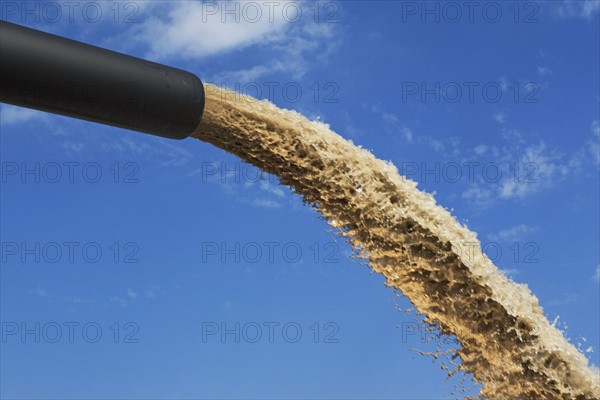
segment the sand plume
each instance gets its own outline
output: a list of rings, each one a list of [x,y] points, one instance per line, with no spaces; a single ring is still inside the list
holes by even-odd
[[[359,255],[367,260],[370,267],[385,277],[388,284],[405,294],[428,322],[438,324],[443,333],[457,336],[461,368],[483,384],[482,397],[492,399],[600,399],[599,372],[589,367],[587,359],[545,317],[537,299],[525,285],[516,284],[504,275],[482,252],[480,246],[470,245],[478,242],[477,235],[461,224],[444,208],[436,204],[432,196],[417,189],[416,183],[401,176],[393,165],[381,160],[330,130],[325,124],[310,121],[296,112],[279,109],[274,105],[206,84],[206,107],[203,119],[194,136],[236,155],[245,161],[279,177],[281,183],[289,186],[324,216],[329,224],[349,240]]]

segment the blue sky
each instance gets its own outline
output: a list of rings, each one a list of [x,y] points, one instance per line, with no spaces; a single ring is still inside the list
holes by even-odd
[[[436,347],[413,314],[397,311],[411,306],[383,285],[383,279],[350,257],[350,247],[332,234],[325,222],[285,187],[220,150],[195,140],[172,141],[2,104],[0,111],[1,198],[1,396],[12,398],[449,398],[459,379],[446,380],[439,363],[415,353]],[[154,2],[84,3],[71,10],[64,3],[3,2],[2,19],[193,71],[205,81],[240,90],[329,123],[333,129],[383,159],[390,160],[479,235],[490,258],[518,282],[529,285],[548,315],[582,349],[594,364],[599,365],[599,160],[600,120],[599,1],[538,2],[482,2],[470,10],[464,3],[371,1],[271,3]]]

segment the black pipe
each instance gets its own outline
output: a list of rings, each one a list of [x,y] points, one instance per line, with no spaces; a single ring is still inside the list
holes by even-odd
[[[170,138],[181,139],[188,137],[200,123],[204,106],[204,90],[201,80],[192,73],[57,36],[0,20],[0,101],[20,106]]]

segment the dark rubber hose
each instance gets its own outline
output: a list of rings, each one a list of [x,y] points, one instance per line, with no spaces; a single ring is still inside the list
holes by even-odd
[[[0,20],[0,101],[6,103],[170,138],[181,139],[188,137],[199,125],[204,107],[204,89],[201,80],[192,73],[68,39]]]

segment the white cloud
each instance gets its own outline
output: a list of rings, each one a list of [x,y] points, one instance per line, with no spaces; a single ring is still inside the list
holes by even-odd
[[[258,199],[258,198],[253,201],[253,205],[263,208],[280,208],[281,204],[273,200],[269,199]]]
[[[525,240],[527,235],[529,235],[537,231],[537,228],[523,224],[515,226],[501,230],[496,233],[488,235],[488,237],[491,241],[502,242],[512,242]]]
[[[127,296],[132,299],[134,299],[138,297],[138,294],[135,292],[130,288],[128,288],[127,291]]]
[[[497,122],[502,124],[506,123],[507,119],[507,114],[503,112],[499,111],[500,112],[496,112],[493,116],[493,119]]]
[[[592,158],[596,164],[600,164],[600,121],[593,121],[591,127],[594,137],[588,141],[588,149]]]
[[[472,150],[478,155],[482,155],[486,153],[489,147],[483,144],[481,144],[477,146]]]
[[[511,128],[507,128],[503,127],[501,133],[501,137],[506,140],[513,143],[524,144],[525,142],[523,135],[517,129]]]
[[[242,10],[243,2],[196,2],[184,1],[170,3],[163,5],[166,9],[161,10],[162,18],[156,15],[144,20],[138,28],[136,39],[149,46],[148,58],[161,60],[173,56],[184,58],[201,58],[249,46],[258,43],[267,44],[281,39],[287,24],[281,12],[270,15],[264,15],[254,22],[254,16],[245,15]],[[239,8],[229,15],[225,12],[229,9]]]
[[[500,192],[500,196],[505,199],[512,198],[523,198],[538,191],[543,188],[548,188],[553,186],[556,182],[565,178],[570,172],[569,164],[561,161],[561,157],[547,148],[545,144],[542,142],[537,145],[530,146],[525,149],[524,153],[518,161],[519,173],[515,174],[509,174],[502,182]]]
[[[552,75],[552,71],[549,68],[545,67],[538,66],[537,69],[538,74],[541,76],[547,76]]]
[[[592,133],[596,136],[599,141],[600,139],[600,121],[596,121],[598,120],[594,121],[593,121],[591,125]]]
[[[280,186],[274,184],[268,180],[261,180],[259,184],[260,189],[265,192],[269,194],[271,194],[281,198],[285,197],[285,193]]]
[[[594,275],[593,276],[593,280],[597,282],[600,282],[600,264],[599,264],[596,270]]]
[[[385,122],[391,126],[396,126],[399,122],[399,121],[398,117],[394,114],[383,111],[380,112],[382,118]]]
[[[474,153],[481,156],[487,154],[494,157],[494,163],[502,176],[497,182],[488,177],[484,179],[480,176],[463,191],[462,198],[481,207],[487,207],[500,200],[524,199],[529,196],[554,187],[559,183],[576,174],[590,173],[589,165],[598,165],[600,161],[600,124],[595,120],[591,127],[594,139],[589,139],[578,149],[568,156],[555,148],[551,148],[543,142],[534,145],[524,146],[525,141],[522,135],[516,130],[503,128],[502,133],[504,139],[508,141],[510,145],[498,148],[494,147],[489,148],[481,144],[473,149]]]
[[[62,147],[64,149],[69,153],[79,153],[86,147],[84,143],[79,142],[75,142],[67,140],[63,142]]]
[[[441,141],[436,139],[430,138],[429,141],[426,137],[426,142],[430,145],[437,151],[441,153],[445,156],[458,157],[461,153],[463,148],[460,137],[454,136],[444,137]]]
[[[149,288],[144,291],[144,294],[146,298],[155,298],[161,290],[159,285],[150,285]]]
[[[561,297],[558,297],[551,300],[547,302],[548,305],[553,306],[561,306],[571,304],[579,301],[581,297],[580,296],[579,294],[575,293],[563,293]]]
[[[383,123],[385,131],[390,134],[396,136],[399,132],[405,143],[413,143],[415,136],[413,131],[409,127],[401,125],[401,122],[397,115],[391,112],[389,112],[381,108],[380,104],[373,104],[369,105],[363,105],[363,107],[367,109],[372,113],[376,115]]]
[[[517,269],[505,268],[507,269],[502,269],[502,270],[505,274],[509,276],[513,276],[518,274],[521,272]]]
[[[125,307],[129,305],[129,300],[134,301],[139,298],[143,298],[152,299],[156,297],[159,293],[163,293],[158,285],[150,285],[147,289],[140,292],[136,291],[131,288],[127,288],[125,295],[125,297],[119,296],[114,296],[109,299],[110,302],[117,303],[120,307]],[[140,293],[144,293],[142,297]]]
[[[574,17],[586,19],[591,19],[600,9],[600,1],[596,0],[563,0],[554,3],[555,13],[559,18],[572,18]]]
[[[413,143],[414,137],[412,130],[409,128],[405,127],[402,129],[402,133],[404,138],[407,143]]]
[[[508,89],[508,87],[509,83],[506,77],[503,76],[499,78],[500,87],[503,93],[504,92]]]
[[[269,74],[280,70],[280,63],[276,62],[269,66],[263,65],[259,65],[244,69],[233,71],[228,71],[220,73],[212,78],[211,80],[216,83],[229,83],[230,88],[234,83],[241,83],[245,84],[252,83]],[[265,91],[269,92],[267,87]],[[244,93],[248,95],[252,93]],[[236,89],[234,86],[232,89]]]
[[[599,121],[593,121],[591,125],[592,137],[586,140],[583,145],[570,154],[565,154],[561,150],[547,146],[544,142],[527,146],[523,135],[515,129],[503,127],[501,131],[502,138],[508,142],[507,146],[489,147],[481,144],[472,149],[473,153],[479,156],[491,156],[493,162],[500,173],[500,180],[492,180],[496,175],[489,177],[477,175],[475,180],[462,192],[462,198],[480,207],[486,207],[500,200],[522,199],[542,191],[550,189],[571,176],[588,174],[595,171],[589,168],[600,164],[600,125]]]
[[[490,205],[497,199],[494,193],[491,189],[479,184],[474,184],[469,187],[462,193],[461,197],[471,203],[476,204],[481,207],[485,207]]]
[[[29,291],[29,293],[43,298],[51,299],[69,303],[77,304],[86,303],[91,303],[91,300],[86,299],[75,296],[70,295],[66,296],[58,296],[50,294],[44,289],[39,286],[37,289]]]
[[[128,304],[127,300],[123,299],[122,297],[116,296],[110,299],[111,302],[115,302],[119,304],[122,307],[124,307],[128,305]]]
[[[220,84],[252,82],[269,74],[280,72],[299,79],[316,63],[322,63],[340,43],[336,36],[336,24],[315,21],[309,2],[284,0],[279,2],[259,2],[225,1],[194,2],[190,1],[161,3],[146,10],[146,18],[129,32],[133,43],[140,44],[148,49],[146,57],[150,59],[164,60],[172,57],[191,60],[204,60],[209,57],[251,48],[269,50],[269,55],[262,64],[244,65],[242,59],[240,69],[231,71],[223,70],[211,77],[204,76],[205,80]]]
[[[169,141],[159,138],[150,139],[147,137],[129,135],[108,141],[102,144],[101,148],[112,153],[118,153],[126,157],[141,157],[152,160],[158,167],[173,166],[185,166],[192,158],[192,153],[184,147]]]
[[[188,177],[199,177],[203,183],[216,185],[223,190],[226,194],[243,203],[262,208],[277,208],[281,207],[285,204],[291,205],[296,200],[291,196],[289,196],[289,190],[282,186],[274,175],[270,175],[251,165],[241,162],[227,163],[229,162],[209,162],[203,164],[201,168],[196,169],[187,174]]]
[[[11,125],[38,120],[43,120],[46,118],[46,114],[43,112],[27,108],[19,107],[5,104],[4,103],[0,109],[0,123]]]
[[[44,289],[40,287],[38,287],[38,288],[29,292],[30,293],[36,295],[40,297],[49,297],[47,291]]]

